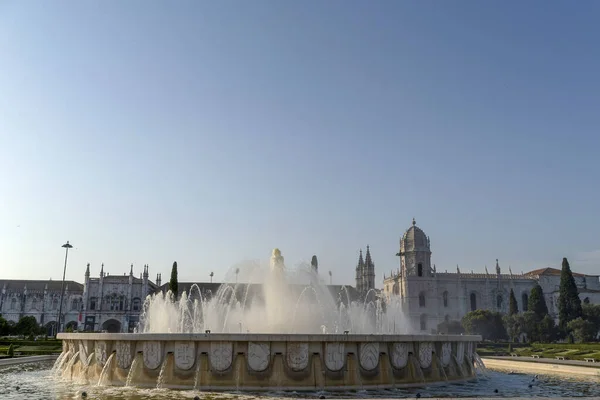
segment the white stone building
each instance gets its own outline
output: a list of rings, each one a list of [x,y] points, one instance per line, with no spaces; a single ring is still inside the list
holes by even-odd
[[[39,324],[47,329],[48,335],[56,334],[60,303],[62,281],[42,280],[0,280],[0,313],[7,321],[18,322],[21,317],[33,316]],[[66,328],[76,329],[82,305],[83,284],[72,281],[65,281],[62,311],[63,315],[63,323]]]
[[[129,274],[113,275],[104,272],[104,265],[102,264],[99,278],[90,278],[89,263],[85,273],[83,289],[82,325],[81,329],[88,331],[132,332],[136,326],[142,309],[143,302],[148,295],[154,293],[160,285],[161,275],[157,275],[156,285],[148,279],[149,273],[147,264],[139,278],[134,277],[132,264]]]
[[[389,298],[393,296],[400,296],[405,313],[409,318],[413,326],[428,332],[437,330],[437,325],[445,321],[460,321],[465,314],[476,309],[485,309],[507,313],[508,309],[510,289],[513,289],[518,305],[519,311],[527,311],[528,295],[537,281],[542,288],[550,314],[557,320],[558,316],[557,304],[560,281],[560,270],[552,268],[541,269],[522,274],[513,274],[509,267],[509,273],[502,273],[497,259],[495,269],[490,273],[486,267],[484,273],[462,273],[457,265],[455,273],[439,272],[431,262],[430,238],[418,227],[413,219],[412,225],[404,234],[400,240],[400,250],[397,255],[400,259],[400,268],[388,276],[384,276],[384,295]],[[573,273],[583,302],[600,303],[600,277]]]

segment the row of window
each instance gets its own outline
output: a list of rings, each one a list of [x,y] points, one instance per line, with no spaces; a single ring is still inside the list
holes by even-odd
[[[471,311],[475,311],[477,308],[477,299],[475,293],[471,293],[470,298]],[[522,311],[528,311],[528,297],[527,293],[522,293]],[[426,296],[424,291],[419,294],[419,307],[426,307]],[[502,309],[503,303],[503,296],[499,293],[496,298],[496,306],[498,309]],[[443,305],[444,307],[448,307],[448,292],[444,291],[442,295]]]
[[[80,299],[74,299],[71,304],[71,310],[77,310],[81,309],[82,303]],[[30,309],[36,309],[41,308],[41,301],[36,298],[32,298]],[[10,305],[10,310],[18,310],[19,306],[19,302],[17,298],[12,298]],[[54,298],[51,303],[50,308],[52,310],[58,310],[59,306],[59,298]]]
[[[111,295],[113,296],[106,296],[104,299],[104,309],[112,311],[121,311],[125,310],[127,302],[125,296]],[[89,310],[98,310],[99,305],[97,297],[91,297],[89,304]],[[134,298],[132,301],[132,311],[139,311],[141,307],[141,300],[138,298]]]

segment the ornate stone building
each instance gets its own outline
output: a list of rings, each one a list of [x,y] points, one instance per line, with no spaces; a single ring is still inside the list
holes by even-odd
[[[82,314],[83,330],[88,331],[133,332],[142,310],[143,303],[147,295],[154,293],[160,285],[161,275],[157,275],[156,285],[149,280],[149,268],[146,264],[139,278],[135,277],[133,273],[133,265],[131,265],[129,274],[115,275],[105,274],[103,263],[98,278],[90,278],[89,263],[86,270],[82,296],[83,300]]]
[[[560,270],[552,268],[541,269],[522,274],[514,274],[509,267],[508,273],[503,273],[497,259],[495,269],[491,274],[485,267],[485,273],[463,273],[457,265],[455,273],[439,272],[431,262],[431,243],[429,237],[418,227],[414,219],[412,225],[404,234],[400,240],[400,249],[397,254],[400,258],[400,268],[384,278],[383,292],[386,297],[399,296],[402,302],[404,310],[414,328],[429,332],[437,330],[437,325],[444,321],[459,320],[470,311],[484,309],[507,313],[510,289],[514,291],[520,311],[527,311],[528,295],[537,281],[543,290],[550,314],[556,319],[558,318],[557,300],[560,281]],[[600,303],[600,277],[573,273],[583,302]]]
[[[47,329],[49,335],[54,335],[56,331],[60,304],[62,281],[42,280],[0,280],[0,313],[5,319],[16,323],[21,317],[33,316],[39,324]],[[62,311],[64,317],[63,322],[66,328],[76,329],[82,305],[83,284],[72,281],[65,281]]]
[[[362,248],[360,251],[358,263],[355,269],[356,277],[356,289],[358,293],[365,294],[370,290],[375,288],[375,266],[371,258],[370,248],[367,244],[365,259],[363,260]]]

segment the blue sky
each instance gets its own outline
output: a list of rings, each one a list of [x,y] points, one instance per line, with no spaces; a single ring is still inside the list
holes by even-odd
[[[318,254],[321,271],[332,270],[335,282],[352,283],[359,248],[371,245],[379,286],[383,273],[397,268],[398,239],[414,218],[430,237],[437,270],[481,271],[499,258],[501,266],[517,272],[548,266],[559,267],[562,257],[568,257],[574,270],[597,273],[600,262],[599,166],[600,86],[600,3],[593,1],[564,2],[472,1],[256,1],[1,2],[0,9],[0,274],[2,278],[61,279],[64,252],[59,246],[69,239],[75,246],[69,257],[68,278],[81,281],[87,261],[96,276],[103,261],[110,274],[127,273],[132,262],[138,275],[144,263],[167,278],[173,260],[178,260],[180,280],[207,280],[211,270],[219,281],[230,267],[248,258],[267,261],[272,247],[280,247],[291,267]]]

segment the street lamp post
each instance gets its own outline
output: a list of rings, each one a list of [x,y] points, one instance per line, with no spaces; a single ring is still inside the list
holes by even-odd
[[[61,293],[59,309],[58,322],[57,332],[58,334],[61,330],[61,325],[62,313],[63,301],[64,293],[65,279],[67,262],[68,254],[69,249],[73,247],[73,246],[69,244],[69,240],[63,245],[60,247],[65,248],[65,260],[64,265],[62,282],[61,289]]]
[[[214,272],[211,271],[210,276],[210,281],[212,284],[213,275],[214,277]]]

